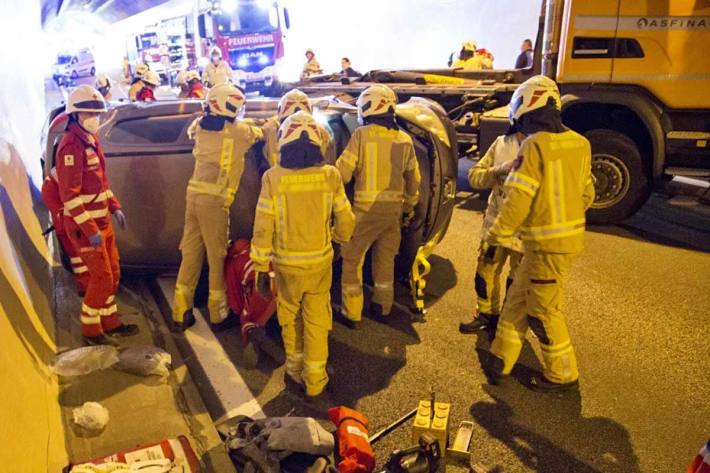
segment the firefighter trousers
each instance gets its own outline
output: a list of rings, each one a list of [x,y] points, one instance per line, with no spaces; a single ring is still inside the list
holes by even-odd
[[[74,245],[67,234],[63,230],[56,232],[58,240],[64,252],[70,260],[70,264],[78,292],[81,296],[85,295],[89,280],[89,275],[88,268],[81,259],[81,253]]]
[[[202,203],[197,199],[189,199],[186,204],[185,223],[180,247],[182,258],[177,278],[173,308],[173,320],[177,322],[183,322],[185,312],[193,308],[195,289],[199,279],[206,253],[209,270],[209,288],[208,305],[210,323],[218,323],[225,319],[228,314],[224,278],[224,263],[227,250],[229,227],[229,210],[222,205],[211,203]]]
[[[390,313],[394,298],[394,261],[399,249],[401,238],[401,206],[392,206],[392,210],[365,211],[355,208],[356,224],[351,240],[342,246],[341,253],[343,261],[341,286],[342,296],[342,311],[344,316],[351,320],[357,321],[361,320],[364,301],[362,268],[367,251],[372,248],[373,293],[372,302],[382,305],[382,314],[386,315]]]
[[[70,243],[78,249],[81,260],[87,269],[88,281],[83,301],[80,318],[81,322],[82,334],[88,337],[96,337],[107,331],[113,330],[121,325],[115,300],[115,295],[120,279],[119,254],[115,242],[115,237],[110,221],[106,228],[100,230],[102,237],[102,244],[95,248],[91,246],[88,240],[70,217],[64,217],[64,223]]]
[[[510,373],[519,356],[528,328],[532,330],[540,342],[543,356],[544,374],[549,381],[560,383],[572,382],[578,378],[577,364],[563,311],[563,286],[575,254],[557,254],[526,251],[518,268],[513,282],[506,299],[490,351],[503,362],[503,374]]]
[[[305,384],[307,396],[316,396],[324,390],[328,382],[326,367],[328,356],[328,335],[332,327],[332,315],[330,301],[330,289],[332,281],[332,265],[329,261],[325,266],[306,271],[286,272],[276,268],[277,306],[277,317],[282,330],[282,335],[286,357],[286,373],[297,381],[302,380]]]
[[[505,287],[507,291],[512,283],[514,272],[518,266],[522,257],[522,253],[500,246],[491,246],[484,242],[481,242],[475,278],[475,290],[477,297],[477,314],[499,314],[503,300],[502,296],[501,278],[506,262],[510,260],[510,270],[507,277]]]

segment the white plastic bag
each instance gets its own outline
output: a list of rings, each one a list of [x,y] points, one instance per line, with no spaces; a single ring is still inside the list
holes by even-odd
[[[109,411],[99,403],[90,401],[84,403],[81,407],[73,409],[73,419],[76,424],[86,429],[95,431],[102,430],[107,424],[109,420]]]
[[[143,376],[156,375],[164,377],[168,377],[171,360],[171,355],[165,351],[157,347],[151,346],[133,346],[121,351],[118,355],[119,362],[114,366],[115,369]]]
[[[109,345],[99,345],[78,348],[64,352],[55,356],[51,368],[57,374],[63,376],[75,376],[84,375],[96,370],[108,368],[112,366],[119,361],[118,354],[116,347]]]

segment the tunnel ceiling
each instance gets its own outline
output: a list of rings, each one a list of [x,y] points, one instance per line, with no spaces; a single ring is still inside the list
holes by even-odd
[[[108,23],[113,23],[124,19],[161,4],[165,3],[170,0],[42,0],[41,12],[42,26],[44,27],[49,23],[63,15],[70,15],[76,12],[83,12],[95,14]]]

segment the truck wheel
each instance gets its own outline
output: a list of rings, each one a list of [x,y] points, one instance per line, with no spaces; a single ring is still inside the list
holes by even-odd
[[[596,224],[610,224],[617,223],[632,215],[646,202],[650,195],[651,189],[650,177],[637,145],[627,136],[614,130],[604,129],[593,129],[584,134],[591,143],[592,155],[592,172],[596,180],[595,185],[595,200],[587,214],[588,222]]]
[[[72,80],[76,80],[78,78],[78,74],[76,70],[73,70],[71,74],[71,78]]]

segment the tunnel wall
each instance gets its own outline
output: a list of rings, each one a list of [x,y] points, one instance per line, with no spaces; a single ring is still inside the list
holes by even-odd
[[[2,68],[0,94],[0,391],[0,463],[2,471],[27,472],[58,472],[67,462],[64,435],[58,401],[58,385],[48,366],[55,351],[51,272],[52,264],[42,230],[46,213],[39,202],[37,185],[41,182],[40,138],[44,115],[44,88],[41,62],[34,60],[41,50],[40,11],[39,1],[10,0],[12,5],[0,19],[0,63],[12,66]]]

